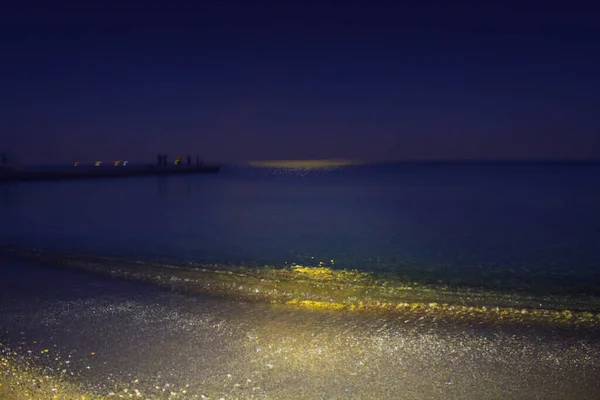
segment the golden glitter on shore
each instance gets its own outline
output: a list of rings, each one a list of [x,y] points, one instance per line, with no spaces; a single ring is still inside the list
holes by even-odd
[[[99,398],[88,394],[80,388],[74,383],[70,382],[63,376],[59,376],[34,365],[13,352],[6,351],[0,342],[0,399],[7,400],[22,400],[26,399],[45,400],[68,399],[91,400]]]
[[[317,310],[340,310],[356,312],[376,312],[397,313],[400,317],[413,316],[426,318],[496,323],[508,322],[571,325],[600,326],[597,299],[590,299],[589,308],[570,308],[571,303],[560,298],[536,297],[520,294],[450,288],[442,285],[436,286],[421,285],[415,282],[407,282],[388,276],[382,278],[371,273],[333,269],[321,263],[314,267],[295,265],[284,268],[267,267],[259,268],[209,266],[175,266],[84,255],[53,253],[40,251],[14,249],[13,253],[57,266],[84,270],[129,280],[148,282],[180,292],[212,295],[241,300],[283,304]]]

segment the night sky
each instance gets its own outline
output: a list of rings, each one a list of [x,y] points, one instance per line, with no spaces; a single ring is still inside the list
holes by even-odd
[[[152,162],[159,151],[174,155],[200,152],[206,161],[237,162],[261,159],[305,159],[338,158],[367,160],[496,159],[600,159],[600,11],[563,2],[563,6],[524,6],[523,2],[502,6],[484,2],[477,6],[431,5],[372,1],[266,2],[169,2],[150,4],[73,2],[69,5],[16,2],[0,10],[0,148],[24,164],[123,159]]]

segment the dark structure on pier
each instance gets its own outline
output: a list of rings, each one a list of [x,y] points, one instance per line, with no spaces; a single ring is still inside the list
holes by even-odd
[[[73,167],[62,169],[47,169],[49,170],[35,169],[0,168],[0,183],[8,182],[31,181],[67,180],[82,179],[114,178],[165,175],[174,175],[216,173],[220,170],[220,166],[173,166],[158,168],[154,166],[146,167],[138,167],[126,165],[112,166],[93,166],[83,167],[78,165]]]

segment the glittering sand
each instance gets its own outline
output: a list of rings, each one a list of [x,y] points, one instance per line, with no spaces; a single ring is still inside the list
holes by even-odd
[[[181,275],[165,272],[165,266],[146,269],[152,273],[132,277],[129,263],[74,258],[62,262],[62,266],[85,264],[89,270],[112,264],[113,275],[148,281],[195,293],[177,293],[163,288],[64,269],[40,268],[28,261],[2,261],[5,270],[0,299],[0,339],[1,345],[0,399],[142,398],[146,399],[245,398],[474,399],[595,399],[600,388],[600,342],[597,317],[592,308],[586,310],[531,308],[531,299],[517,297],[513,307],[486,308],[474,293],[469,300],[448,292],[434,305],[429,297],[418,303],[417,298],[435,295],[425,289],[415,295],[415,288],[400,291],[407,306],[398,307],[397,297],[381,290],[344,303],[356,286],[375,288],[368,276],[349,272],[343,277],[325,269],[289,269],[276,279],[238,275],[244,271],[188,271]],[[279,281],[277,296],[260,295],[253,303],[244,293],[266,290]],[[330,301],[320,298],[334,286],[344,293]],[[239,284],[245,277],[250,289],[225,290]],[[191,282],[193,272],[201,274],[204,284]],[[507,299],[486,294],[487,302]],[[46,256],[49,265],[59,261]],[[387,293],[387,303],[378,297]],[[363,307],[350,307],[363,301]],[[546,299],[549,305],[557,299]]]
[[[77,254],[68,254],[17,248],[2,249],[7,253],[39,262],[71,269],[87,271],[124,279],[150,283],[180,292],[210,295],[256,302],[274,303],[319,310],[338,310],[395,313],[402,317],[418,315],[428,319],[462,320],[477,323],[485,322],[493,324],[511,322],[523,323],[530,322],[569,325],[586,325],[594,327],[600,325],[600,299],[592,296],[569,296],[533,295],[525,293],[494,291],[437,285],[431,286],[398,279],[391,275],[378,276],[373,274],[357,271],[338,270],[322,266],[309,267],[294,265],[288,268],[250,268],[215,265],[204,265],[155,263]]]

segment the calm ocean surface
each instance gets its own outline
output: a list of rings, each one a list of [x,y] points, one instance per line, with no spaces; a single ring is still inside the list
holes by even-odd
[[[374,166],[349,166],[330,169],[304,169],[227,167],[215,175],[154,177],[106,180],[22,183],[0,186],[0,244],[42,248],[70,252],[87,252],[145,259],[165,258],[176,261],[192,261],[255,266],[300,264],[329,266],[399,274],[420,280],[504,286],[536,285],[538,281],[551,289],[560,286],[581,287],[586,294],[600,289],[600,165],[389,164]]]

